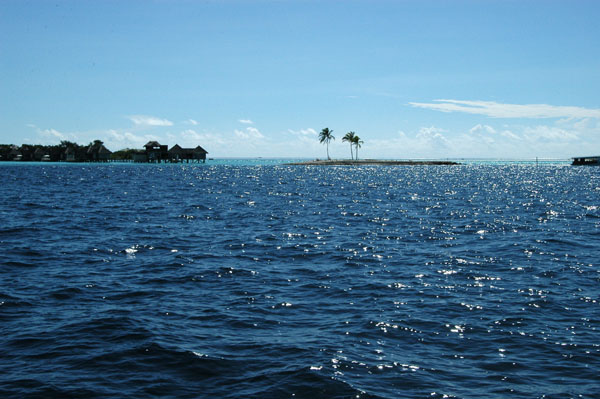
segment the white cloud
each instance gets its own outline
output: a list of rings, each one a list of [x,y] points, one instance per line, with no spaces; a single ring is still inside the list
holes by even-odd
[[[180,132],[180,137],[182,141],[180,144],[184,147],[195,147],[200,144],[203,148],[207,149],[207,146],[213,147],[214,146],[219,146],[226,147],[229,143],[219,135],[214,134],[210,133],[199,133],[192,129],[188,129]]]
[[[195,143],[195,145],[202,145],[202,142],[206,142],[208,140],[212,140],[212,137],[210,135],[199,133],[196,131],[192,129],[188,129],[181,132],[180,135],[187,143]]]
[[[552,125],[526,126],[514,126],[507,128],[499,129],[489,125],[477,125],[462,132],[452,132],[433,126],[420,128],[415,132],[411,133],[399,132],[396,136],[389,139],[377,139],[369,140],[369,145],[362,154],[368,153],[377,158],[403,158],[407,159],[430,158],[444,159],[449,158],[535,158],[536,156],[550,158],[567,158],[576,154],[585,142],[596,141],[593,133],[585,133],[576,130],[573,123],[570,127],[559,127]]]
[[[252,120],[248,119],[240,119],[239,122],[243,124],[253,124],[254,122]]]
[[[541,125],[543,126],[526,127],[523,134],[525,139],[535,142],[567,142],[574,141],[578,139],[578,135],[576,131],[571,131],[556,127],[550,126],[545,126]]]
[[[151,116],[143,115],[132,115],[128,117],[134,124],[144,126],[172,126],[174,123],[166,119],[163,119]]]
[[[410,102],[409,104],[415,107],[447,112],[461,112],[465,113],[483,115],[495,118],[600,118],[600,109],[594,109],[570,106],[555,106],[544,104],[505,104],[487,101],[469,101],[445,99],[439,99],[432,103],[424,103]]]
[[[260,139],[264,138],[264,135],[256,128],[252,127],[248,127],[243,131],[235,129],[235,135],[240,138],[245,139]]]
[[[496,133],[496,130],[492,127],[488,125],[484,125],[478,124],[468,131],[472,134],[482,134],[486,133],[488,134],[492,134]]]
[[[77,135],[70,133],[64,133],[57,130],[53,128],[42,129],[33,124],[26,125],[31,128],[35,129],[38,137],[32,140],[30,138],[29,140],[37,144],[52,145],[56,144],[60,141],[65,140],[77,140]]]
[[[195,131],[196,130],[190,129],[188,129],[181,132],[181,136],[187,138],[198,139],[200,138],[200,134]]]
[[[446,130],[433,126],[428,127],[422,127],[414,134],[408,134],[400,130],[396,136],[389,139],[371,139],[364,145],[363,154],[367,154],[376,158],[399,159],[424,158],[444,158],[453,157],[457,154],[455,138],[448,138]]]
[[[582,131],[587,131],[596,130],[596,131],[600,129],[600,120],[588,118],[584,118],[576,121],[573,123],[573,127],[577,130]],[[565,126],[567,126],[568,127],[570,122],[573,122],[570,120],[568,120]]]
[[[253,139],[254,138],[264,138],[264,136],[257,128],[251,127],[249,127],[246,129]]]
[[[125,131],[126,132],[120,132],[114,129],[110,129],[102,135],[105,145],[109,148],[119,150],[117,149],[130,148],[140,148],[149,141],[154,141],[152,140],[160,141],[160,137],[153,135],[137,135],[133,133]]]
[[[288,129],[288,132],[295,135],[302,136],[315,136],[318,134],[317,133],[314,129],[310,128],[306,129],[304,129],[296,130]]]
[[[189,119],[185,121],[184,120],[184,124],[192,125],[194,126],[198,125],[198,122],[195,120],[193,119]]]
[[[45,129],[43,130],[38,130],[39,134],[43,136],[51,138],[57,138],[61,140],[65,140],[67,137],[66,135],[54,129]]]
[[[447,147],[449,143],[442,133],[446,132],[443,129],[432,126],[433,127],[424,127],[420,128],[418,134],[417,132],[416,138],[420,143],[422,145],[438,147]]]
[[[523,138],[521,137],[509,130],[504,130],[500,132],[500,135],[507,138],[511,140],[518,141],[522,140]]]

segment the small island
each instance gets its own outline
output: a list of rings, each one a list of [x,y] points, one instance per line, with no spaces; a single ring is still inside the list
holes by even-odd
[[[422,165],[460,165],[459,163],[451,161],[433,160],[421,160],[417,161],[409,160],[389,160],[367,159],[359,159],[358,154],[358,150],[364,143],[362,139],[353,131],[348,132],[342,139],[343,142],[348,142],[350,146],[351,159],[331,159],[329,155],[329,144],[335,137],[332,130],[326,127],[322,129],[319,135],[319,142],[326,145],[327,151],[327,160],[322,160],[318,159],[311,161],[307,161],[288,163],[287,165],[322,166],[341,166],[350,165],[354,166],[371,165],[396,166],[399,165],[409,166]]]
[[[382,160],[372,159],[350,160],[346,159],[334,160],[336,159],[322,160],[316,160],[290,163],[286,165],[326,166],[353,165],[378,165],[391,166],[402,165],[406,166],[427,165],[460,165],[460,163],[452,161],[430,160],[419,160],[415,161],[411,160]]]

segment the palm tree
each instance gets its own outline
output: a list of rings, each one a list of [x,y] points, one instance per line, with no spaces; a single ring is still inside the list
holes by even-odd
[[[319,133],[319,137],[320,143],[324,143],[325,142],[327,146],[327,157],[329,161],[330,159],[328,148],[329,143],[331,140],[335,140],[335,138],[332,134],[333,130],[330,130],[329,128],[325,128]]]
[[[352,132],[348,132],[342,139],[342,141],[349,142],[350,144],[351,154],[351,158],[354,159],[352,150],[353,142],[355,136],[355,132],[351,131]]]
[[[361,140],[359,136],[354,136],[353,139],[353,143],[356,147],[356,160],[358,160],[358,150],[364,142]]]

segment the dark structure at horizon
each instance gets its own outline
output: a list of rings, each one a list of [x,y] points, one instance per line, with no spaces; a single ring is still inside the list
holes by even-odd
[[[38,162],[109,162],[112,152],[105,147],[102,141],[96,140],[85,147],[75,143],[67,141],[63,141],[58,145],[49,146],[24,144],[20,146],[0,144],[0,161],[21,161],[25,162],[29,161]]]
[[[572,165],[600,165],[600,156],[588,156],[584,157],[574,157],[572,163]]]
[[[83,146],[69,141],[63,141],[58,145],[49,146],[25,144],[21,146],[0,144],[0,161],[67,162],[131,162],[154,163],[205,162],[208,152],[200,146],[193,148],[183,148],[176,144],[169,150],[167,145],[162,145],[156,141],[151,141],[146,144],[143,149],[127,149],[118,151],[114,153],[107,149],[101,140],[96,140],[87,146]]]
[[[167,162],[172,163],[187,162],[205,162],[208,152],[200,146],[193,148],[183,148],[176,144],[169,150],[167,145],[162,145],[156,141],[150,141],[144,146],[145,150],[133,154],[133,162],[145,162],[156,163]]]

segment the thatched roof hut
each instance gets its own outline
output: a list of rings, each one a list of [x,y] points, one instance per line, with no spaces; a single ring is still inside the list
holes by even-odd
[[[34,160],[37,161],[41,161],[44,156],[49,154],[43,149],[44,148],[39,147],[34,151],[33,156]]]
[[[198,161],[206,159],[206,155],[208,152],[204,150],[200,145],[195,148],[183,148],[176,143],[169,151],[169,158],[174,161],[187,160],[187,161],[192,160]]]
[[[108,161],[109,157],[112,152],[105,147],[101,141],[97,140],[89,146],[87,150],[87,156],[88,160],[93,161],[98,161],[103,162]]]
[[[166,160],[169,158],[168,153],[168,145],[162,145],[156,141],[149,141],[145,146],[146,154],[148,162],[159,162],[162,160]]]

